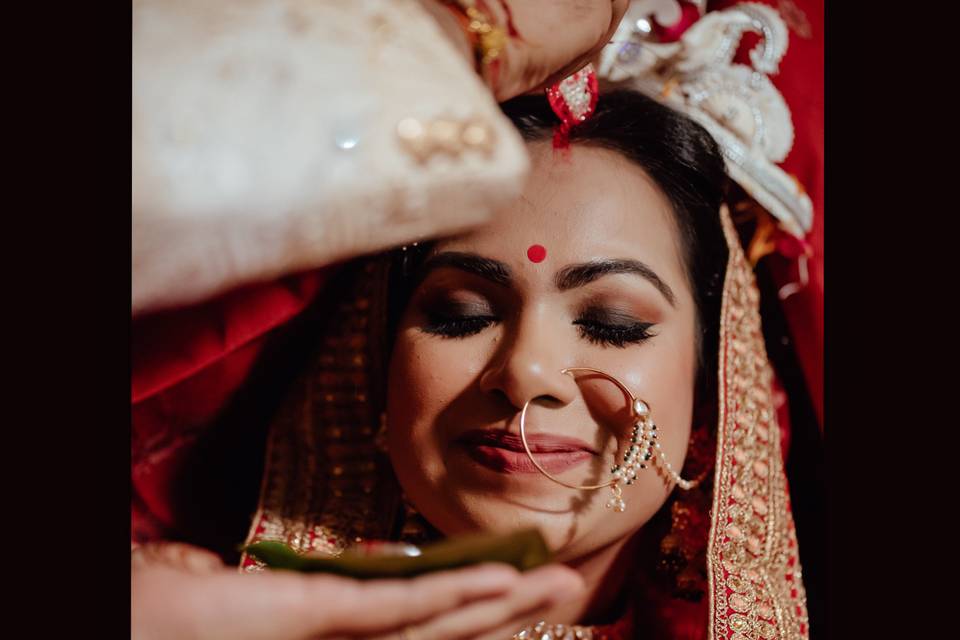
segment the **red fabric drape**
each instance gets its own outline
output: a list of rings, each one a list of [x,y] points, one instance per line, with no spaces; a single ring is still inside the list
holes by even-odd
[[[172,482],[181,468],[185,453],[245,379],[260,352],[267,335],[301,312],[318,295],[331,269],[323,269],[269,283],[248,286],[197,306],[163,312],[132,320],[132,436],[131,466],[133,539],[139,542],[163,538],[181,528],[170,500]]]

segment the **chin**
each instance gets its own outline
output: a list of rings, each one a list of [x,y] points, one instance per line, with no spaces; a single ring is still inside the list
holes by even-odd
[[[477,532],[508,533],[527,528],[538,528],[559,561],[571,559],[590,551],[591,543],[586,537],[593,538],[597,524],[610,513],[603,506],[606,499],[606,493],[593,492],[584,503],[583,497],[570,492],[558,492],[551,495],[541,495],[536,499],[529,497],[508,497],[487,492],[461,491],[446,495],[444,501],[426,505],[417,505],[423,516],[444,534],[450,536]]]

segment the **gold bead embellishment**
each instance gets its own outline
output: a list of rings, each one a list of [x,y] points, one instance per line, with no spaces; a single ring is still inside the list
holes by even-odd
[[[503,28],[492,23],[488,15],[478,8],[475,0],[448,0],[447,4],[466,17],[464,27],[472,43],[477,64],[485,66],[489,65],[498,59],[505,48],[508,40],[506,32]]]
[[[550,624],[540,621],[521,630],[512,637],[512,640],[593,640],[596,636],[591,627],[575,625]]]
[[[425,122],[412,117],[405,118],[398,123],[396,131],[401,146],[419,162],[424,163],[434,155],[440,153],[457,158],[465,151],[477,151],[488,157],[493,152],[494,134],[492,128],[485,122],[478,120],[461,121],[443,118],[439,118]]]

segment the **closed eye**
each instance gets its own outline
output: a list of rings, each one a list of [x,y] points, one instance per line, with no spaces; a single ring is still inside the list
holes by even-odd
[[[594,344],[622,348],[628,345],[641,343],[656,335],[650,331],[654,323],[640,321],[631,314],[603,305],[592,305],[582,310],[578,318],[572,323],[578,327],[581,336]]]
[[[498,320],[495,316],[485,315],[463,315],[459,316],[438,314],[427,314],[427,322],[421,329],[428,334],[451,338],[463,338],[474,335],[484,330]]]
[[[573,324],[578,326],[581,336],[594,344],[622,348],[628,345],[641,343],[656,335],[649,330],[654,326],[652,323],[638,322],[627,325],[611,324],[602,323],[586,319],[577,319]]]

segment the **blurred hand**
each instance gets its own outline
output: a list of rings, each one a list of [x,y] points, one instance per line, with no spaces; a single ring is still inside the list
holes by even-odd
[[[498,24],[506,24],[507,17],[503,7],[507,6],[518,35],[509,39],[502,65],[500,82],[494,91],[499,102],[533,90],[545,88],[578,70],[598,54],[608,42],[628,8],[629,0],[489,0],[488,5],[501,11]]]
[[[508,43],[500,58],[500,68],[493,91],[498,101],[504,101],[521,94],[544,88],[574,73],[595,57],[608,42],[628,8],[629,0],[487,0],[486,5],[492,22],[506,29],[510,19],[518,34],[508,38]],[[473,54],[459,24],[444,5],[444,0],[428,0],[422,3],[433,15],[464,57],[473,63]]]
[[[490,564],[431,574],[411,579],[359,581],[335,576],[275,571],[247,575],[223,566],[216,554],[176,542],[141,546],[132,552],[132,636],[133,640],[173,638],[182,639],[229,638],[239,640],[368,637],[400,640],[405,627],[413,640],[508,637],[529,622],[530,615],[583,593],[583,582],[577,573],[563,566],[547,566],[521,574],[508,565]]]

